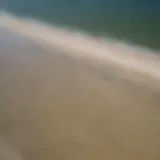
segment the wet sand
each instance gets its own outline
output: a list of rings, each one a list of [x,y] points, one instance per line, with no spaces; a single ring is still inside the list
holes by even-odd
[[[160,160],[160,84],[159,79],[138,73],[134,71],[133,72],[123,69],[111,63],[103,63],[99,60],[76,57],[71,54],[67,54],[56,46],[51,47],[46,45],[42,46],[12,31],[5,28],[0,28],[0,92],[1,96],[0,105],[0,159],[9,160],[99,160]]]

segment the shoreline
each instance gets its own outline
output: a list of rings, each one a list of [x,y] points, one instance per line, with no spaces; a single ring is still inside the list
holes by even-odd
[[[89,56],[80,52],[70,52],[62,47],[61,52],[59,46],[43,43],[18,33],[11,29],[0,27],[0,46],[1,50],[0,55],[0,75],[1,81],[0,86],[1,90],[0,113],[0,146],[4,152],[0,153],[0,159],[15,160],[21,160],[25,159],[36,160],[46,160],[53,159],[62,160],[66,159],[71,160],[79,159],[90,160],[106,159],[113,160],[158,160],[160,155],[159,151],[160,147],[160,113],[159,107],[160,101],[160,83],[151,77],[153,84],[148,82],[148,87],[145,86],[143,79],[147,81],[147,78],[136,73],[122,70],[115,63],[111,64],[109,60],[107,62],[101,58]],[[131,74],[130,80],[124,78],[126,74]],[[136,78],[144,83],[133,83]]]
[[[155,79],[160,80],[160,58],[159,53],[149,50],[138,47],[135,47],[125,43],[121,42],[96,38],[76,32],[73,32],[69,30],[52,26],[46,25],[37,21],[29,19],[24,19],[16,17],[10,15],[2,14],[0,17],[0,26],[8,28],[10,30],[30,39],[30,40],[47,49],[56,47],[63,52],[79,58],[85,58],[93,60],[99,60],[103,63],[108,63],[129,71],[130,72],[135,72],[149,77]]]

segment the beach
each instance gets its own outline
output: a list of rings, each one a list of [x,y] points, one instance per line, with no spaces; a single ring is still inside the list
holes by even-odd
[[[9,160],[78,160],[82,159],[87,160],[136,160],[159,160],[160,156],[160,112],[159,108],[160,104],[160,66],[159,55],[150,51],[152,50],[141,49],[117,43],[102,40],[57,28],[43,26],[43,25],[33,21],[1,16],[0,20],[0,92],[1,96],[0,105],[0,159]]]

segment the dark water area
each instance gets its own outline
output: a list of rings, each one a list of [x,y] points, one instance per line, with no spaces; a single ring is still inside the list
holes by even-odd
[[[144,0],[146,1],[138,0],[77,0],[0,0],[0,8],[9,11],[7,12],[15,13],[21,16],[29,17],[39,19],[50,23],[57,24],[64,26],[69,26],[78,29],[86,31],[99,36],[113,37],[122,40],[129,41],[129,42],[159,50],[160,48],[160,2],[156,0]]]

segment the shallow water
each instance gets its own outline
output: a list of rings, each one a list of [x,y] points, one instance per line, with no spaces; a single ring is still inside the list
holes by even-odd
[[[113,37],[131,42],[140,45],[150,47],[154,49],[160,49],[160,13],[160,6],[158,2],[149,0],[145,1],[138,1],[132,0],[128,1],[124,0],[119,1],[111,0],[107,1],[101,0],[66,0],[48,0],[44,1],[36,0],[0,0],[0,8],[5,9],[9,12],[12,12],[17,14],[23,16],[39,19],[55,24],[58,24],[62,26],[68,26],[82,30],[87,31],[93,34],[102,36]]]

